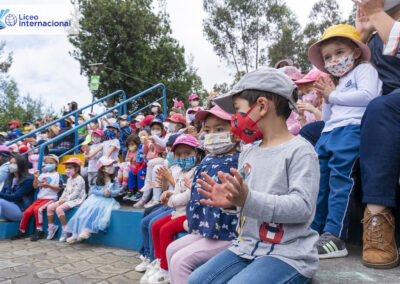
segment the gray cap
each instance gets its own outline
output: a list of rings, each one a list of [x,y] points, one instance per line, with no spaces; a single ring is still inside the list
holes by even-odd
[[[384,11],[386,12],[397,6],[400,6],[400,0],[386,0],[384,6]]]
[[[236,114],[233,104],[233,96],[240,93],[245,90],[258,90],[273,93],[279,95],[288,100],[290,109],[297,111],[296,101],[294,97],[294,92],[297,87],[291,79],[281,71],[274,68],[267,67],[265,68],[261,68],[248,73],[238,82],[228,94],[222,96],[218,96],[215,100],[215,103],[225,111],[232,114]]]

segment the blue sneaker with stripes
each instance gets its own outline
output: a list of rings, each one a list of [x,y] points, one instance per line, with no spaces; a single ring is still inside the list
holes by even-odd
[[[318,252],[319,256],[319,259],[336,258],[344,257],[348,255],[348,252],[345,245],[345,242],[337,237],[333,236],[330,232],[324,232],[320,237],[316,245],[317,245]]]

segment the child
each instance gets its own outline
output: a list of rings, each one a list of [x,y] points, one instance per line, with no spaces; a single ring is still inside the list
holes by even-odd
[[[103,145],[102,140],[104,136],[104,132],[100,129],[96,129],[92,131],[91,136],[91,142],[92,142],[91,146],[86,146],[85,149],[85,160],[88,161],[88,170],[87,168],[88,176],[88,183],[92,183],[93,178],[95,177],[97,173],[96,168],[97,162],[103,155]]]
[[[111,125],[115,125],[117,122],[117,121],[115,117],[115,111],[112,111],[109,113],[105,115],[107,116],[100,118],[101,125],[100,128],[105,131],[106,129],[107,131],[107,126]]]
[[[80,141],[84,141],[84,139],[88,134],[88,128],[87,126],[83,126],[78,129],[78,136],[80,139]],[[83,115],[79,115],[78,118],[78,123],[79,125],[84,123],[85,121],[85,119]]]
[[[77,158],[71,158],[66,161],[62,163],[65,167],[65,173],[68,177],[68,179],[64,190],[61,196],[58,201],[48,206],[47,210],[48,222],[48,234],[47,239],[49,240],[53,239],[60,226],[54,225],[54,212],[56,212],[62,226],[62,233],[59,242],[65,242],[69,234],[65,231],[67,223],[65,215],[65,211],[69,210],[74,207],[82,204],[86,197],[85,186],[85,181],[80,174],[80,170],[82,165],[82,161]]]
[[[114,166],[115,172],[116,174],[118,169],[119,157],[120,143],[118,139],[118,137],[120,133],[120,128],[116,125],[111,125],[107,126],[107,131],[105,132],[105,136],[106,140],[102,143],[103,145],[103,155],[102,155],[115,161]]]
[[[320,71],[317,69],[313,69],[303,78],[294,82],[299,87],[299,99],[297,103],[298,108],[298,112],[292,112],[290,116],[287,121],[288,128],[290,132],[294,135],[298,135],[302,127],[309,123],[320,121],[322,116],[321,107],[321,103],[313,85],[320,77],[328,77],[329,75]]]
[[[196,112],[203,110],[200,106],[199,108],[200,99],[197,94],[191,94],[189,97],[189,103],[190,107],[188,109],[186,113],[186,118],[187,124],[191,124],[194,121]]]
[[[161,121],[162,122],[164,122],[164,115],[162,111],[161,105],[157,102],[151,105],[151,112],[155,118]]]
[[[199,162],[196,149],[201,146],[194,137],[186,134],[181,134],[176,140],[171,150],[174,154],[177,163],[181,169],[174,177],[175,184],[174,191],[165,191],[161,197],[161,202],[167,207],[175,207],[175,211],[168,215],[154,222],[152,226],[152,232],[155,257],[158,260],[152,269],[146,272],[140,282],[145,282],[146,278],[148,283],[167,283],[168,279],[168,266],[166,256],[166,250],[169,244],[173,242],[175,235],[184,231],[183,224],[186,219],[186,205],[190,198],[190,188],[196,164]]]
[[[188,224],[188,230],[189,234],[175,241],[168,246],[167,251],[167,257],[169,270],[169,274],[171,283],[187,283],[190,274],[198,267],[220,252],[226,249],[231,245],[231,241],[237,237],[236,226],[237,228],[237,216],[222,212],[220,208],[208,206],[201,204],[199,200],[204,199],[196,190],[199,186],[195,181],[192,185],[191,197],[186,207],[186,213]],[[220,171],[225,173],[229,173],[230,168],[237,168],[239,155],[236,150],[237,146],[237,138],[230,133],[231,121],[232,115],[227,113],[217,106],[215,106],[210,110],[206,111],[202,111],[196,114],[196,120],[204,121],[205,142],[203,146],[210,154],[203,159],[195,171],[193,180],[202,179],[201,172],[207,172],[214,180],[219,181],[217,174]],[[208,226],[201,225],[208,224]]]
[[[322,114],[322,118],[325,123],[322,133],[315,147],[319,157],[321,176],[316,215],[312,227],[321,234],[317,245],[320,258],[344,257],[348,254],[345,244],[347,237],[349,219],[352,202],[350,198],[354,184],[350,175],[356,159],[359,155],[360,135],[360,127],[361,119],[367,106],[370,101],[381,94],[382,83],[378,77],[378,73],[370,63],[364,62],[369,60],[371,55],[369,48],[360,41],[360,34],[355,28],[349,25],[339,25],[330,27],[326,30],[321,40],[313,45],[309,51],[309,58],[312,64],[322,71],[330,73],[337,86],[329,79],[322,78],[315,83],[316,90],[324,99]]]
[[[36,233],[31,237],[31,241],[37,241],[44,238],[45,236],[43,229],[43,212],[47,207],[58,199],[57,192],[61,190],[63,185],[62,179],[60,175],[57,171],[57,167],[59,160],[56,155],[49,155],[44,158],[44,167],[47,172],[40,174],[38,170],[34,174],[33,188],[39,188],[37,196],[37,200],[30,205],[24,212],[20,225],[19,230],[16,235],[12,236],[11,239],[14,240],[23,238],[27,236],[26,230],[29,223],[30,218],[34,213],[36,222]]]
[[[110,158],[102,157],[97,163],[97,168],[98,172],[94,184],[91,188],[91,194],[88,199],[86,199],[68,223],[65,231],[73,234],[67,240],[68,243],[74,243],[81,240],[88,239],[92,233],[105,232],[109,224],[112,210],[119,209],[120,205],[113,197],[119,193],[119,189],[118,182],[115,178],[114,168],[113,166],[116,162]]]
[[[127,154],[128,148],[127,150],[126,141],[129,135],[131,135],[133,132],[132,128],[130,126],[130,120],[131,120],[129,116],[125,114],[119,117],[120,119],[119,125],[120,129],[119,130],[120,134],[118,137],[119,143],[120,141],[121,151],[122,157],[125,157]]]
[[[201,173],[204,180],[196,180],[203,187],[196,190],[210,200],[200,200],[201,204],[220,207],[235,214],[240,212],[238,231],[239,235],[228,250],[223,251],[198,268],[190,275],[188,283],[209,283],[213,280],[219,283],[267,283],[287,283],[294,279],[298,283],[308,283],[318,268],[318,257],[315,243],[318,239],[318,234],[310,228],[315,211],[315,205],[318,192],[318,160],[312,145],[301,137],[294,137],[287,129],[286,120],[296,106],[297,92],[295,84],[279,70],[271,68],[263,68],[246,74],[227,95],[216,98],[215,103],[229,113],[236,113],[233,118],[231,131],[245,143],[251,143],[261,133],[262,141],[249,147],[239,155],[239,171],[231,169],[233,176],[218,172],[219,184],[205,173]]]
[[[168,131],[165,137],[161,138],[157,136],[154,136],[154,139],[157,144],[163,147],[165,147],[168,140],[171,135],[176,134],[182,134],[184,129],[186,128],[186,121],[183,115],[179,113],[177,113],[168,118],[165,120],[164,124],[168,123]]]
[[[126,143],[126,147],[128,150],[125,158],[125,162],[120,165],[118,173],[118,180],[119,184],[122,189],[122,191],[126,191],[128,188],[128,176],[130,171],[135,168],[138,151],[138,150],[140,146],[140,140],[139,136],[135,134],[132,134],[127,137]],[[127,196],[130,198],[132,194],[129,191],[128,194],[124,197],[125,201]]]
[[[147,139],[144,140],[143,152],[146,156],[147,160],[147,166],[145,182],[144,186],[142,189],[143,194],[142,199],[137,202],[134,206],[136,208],[140,208],[147,204],[145,208],[147,208],[155,205],[160,202],[161,190],[160,188],[153,188],[153,195],[152,200],[146,204],[147,198],[149,198],[150,194],[151,187],[150,183],[154,179],[152,174],[154,166],[162,164],[164,160],[160,155],[165,151],[165,147],[158,145],[155,141],[154,136],[161,137],[163,136],[164,129],[161,121],[157,119],[153,119],[150,125],[151,132],[151,136]]]

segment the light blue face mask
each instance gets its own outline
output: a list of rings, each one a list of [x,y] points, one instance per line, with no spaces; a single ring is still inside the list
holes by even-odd
[[[54,170],[55,170],[56,166],[55,164],[46,164],[44,165],[47,171],[50,172]]]
[[[170,165],[174,165],[178,163],[177,162],[175,158],[173,158],[173,153],[171,152],[169,152],[166,157],[167,160]]]
[[[186,158],[180,159],[176,159],[177,164],[184,170],[187,171],[191,169],[195,166],[197,161],[196,156],[191,156]]]

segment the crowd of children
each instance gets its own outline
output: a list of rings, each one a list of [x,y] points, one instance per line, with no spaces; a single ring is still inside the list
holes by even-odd
[[[47,239],[52,239],[61,228],[59,242],[75,243],[90,238],[91,234],[106,233],[112,211],[120,206],[115,198],[120,195],[124,201],[133,202],[135,208],[146,208],[140,227],[143,242],[140,251],[142,261],[134,270],[144,273],[139,283],[309,283],[317,270],[319,259],[347,256],[346,243],[355,184],[352,175],[359,156],[362,170],[366,159],[364,151],[365,113],[389,89],[395,92],[400,88],[391,78],[390,72],[398,72],[400,23],[396,22],[400,15],[400,1],[365,1],[354,2],[362,7],[357,12],[357,29],[349,25],[337,25],[328,28],[323,35],[309,50],[309,59],[316,68],[302,75],[290,60],[282,60],[273,68],[262,68],[245,74],[226,95],[210,94],[209,103],[202,109],[198,94],[188,96],[189,109],[185,111],[183,102],[175,100],[167,119],[159,103],[151,104],[149,116],[139,115],[132,119],[126,114],[116,118],[112,111],[103,119],[79,132],[85,159],[71,158],[64,162],[66,183],[58,172],[59,154],[68,141],[60,142],[58,150],[45,156],[43,167],[39,173],[37,159],[38,153],[33,151],[27,156],[21,156],[37,143],[48,139],[46,130],[22,143],[8,146],[0,145],[0,217],[13,221],[20,221],[19,231],[11,239],[25,238],[30,217],[35,215],[36,229],[31,241],[45,238],[43,223],[47,208],[48,228]],[[394,240],[394,218],[389,207],[393,203],[376,201],[369,197],[364,220],[363,263],[369,267],[386,268],[397,266],[399,257]],[[389,46],[369,47],[362,26],[377,13],[387,28],[373,26]],[[10,131],[1,136],[2,140],[11,140],[20,135],[20,122],[9,122]],[[382,52],[397,59],[382,69],[378,62]],[[78,210],[67,221],[66,212],[78,206]],[[55,212],[61,223],[60,229],[54,222]],[[59,126],[63,132],[68,121]],[[34,130],[27,125],[25,131]]]

